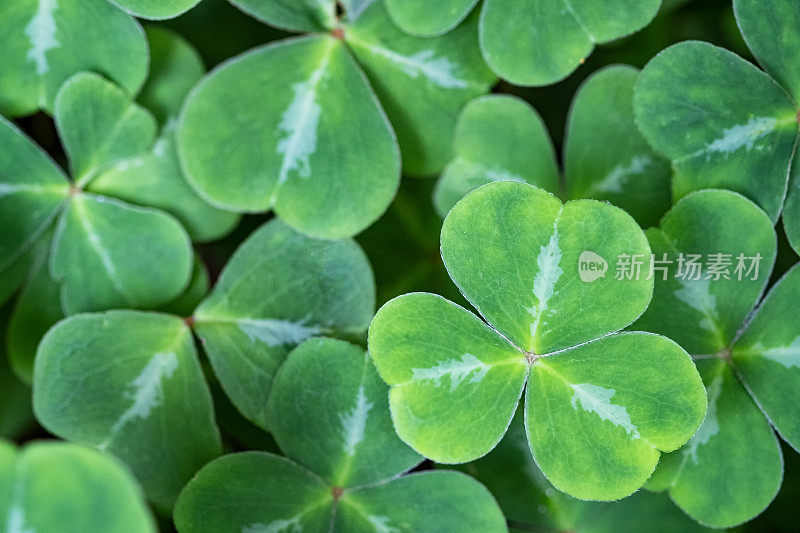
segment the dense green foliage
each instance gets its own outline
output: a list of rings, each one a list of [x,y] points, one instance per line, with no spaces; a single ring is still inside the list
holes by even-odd
[[[732,528],[737,531],[796,531],[800,476],[800,154],[800,1],[787,0],[5,0],[0,1],[0,468],[0,528],[9,533],[235,533],[690,532]]]

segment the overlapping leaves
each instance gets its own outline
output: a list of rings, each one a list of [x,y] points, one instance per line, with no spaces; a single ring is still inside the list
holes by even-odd
[[[385,384],[381,380],[365,351],[340,340],[311,338],[292,351],[277,374],[269,402],[274,437],[289,459],[258,451],[229,455],[209,463],[187,486],[176,505],[175,519],[179,532],[214,532],[225,529],[274,531],[284,529],[345,532],[376,531],[418,531],[445,532],[470,529],[491,532],[508,530],[498,506],[485,488],[466,476],[452,472],[427,472],[398,477],[423,459],[400,441],[392,428]]]
[[[594,73],[580,88],[573,101],[568,123],[564,151],[564,196],[569,199],[590,198],[607,201],[626,210],[644,227],[655,224],[670,205],[670,170],[667,162],[652,150],[635,127],[632,104],[633,88],[639,73],[634,68],[622,66],[611,66]],[[554,193],[559,191],[557,164],[551,140],[538,114],[525,102],[509,96],[493,95],[474,100],[463,110],[456,128],[454,142],[455,158],[448,164],[438,182],[434,197],[437,210],[443,218],[454,204],[468,192],[488,182],[503,180],[524,181]]]
[[[383,378],[391,387],[390,400],[395,428],[402,439],[422,454],[440,462],[455,463],[476,459],[492,449],[505,432],[527,381],[528,387],[525,405],[528,437],[533,455],[550,481],[558,488],[582,499],[616,499],[629,495],[647,480],[657,463],[661,451],[672,451],[687,441],[702,422],[706,401],[699,377],[687,353],[669,339],[644,333],[611,334],[632,323],[650,302],[653,282],[644,267],[639,276],[614,277],[600,268],[601,261],[616,262],[617,258],[649,257],[650,249],[642,232],[630,216],[607,204],[585,200],[562,203],[544,191],[518,182],[495,182],[477,189],[460,201],[447,217],[442,232],[442,255],[449,272],[461,291],[492,327],[461,307],[431,294],[411,294],[396,298],[380,309],[370,327],[369,349]]]
[[[480,58],[474,35],[477,23],[474,19],[441,39],[420,39],[403,34],[391,22],[382,2],[354,6],[340,19],[335,16],[334,2],[316,2],[300,5],[278,1],[262,2],[239,1],[235,3],[264,22],[296,31],[332,32],[277,42],[236,57],[210,74],[192,94],[183,113],[179,133],[179,149],[191,182],[212,204],[243,212],[274,210],[285,222],[306,233],[331,239],[357,234],[382,214],[396,192],[400,170],[399,145],[405,171],[414,174],[433,174],[442,169],[449,155],[449,140],[457,113],[466,102],[488,90],[494,79]],[[214,156],[221,145],[227,150],[225,159]]]
[[[783,468],[780,448],[772,427],[793,447],[800,447],[800,418],[791,406],[800,393],[798,378],[798,333],[791,309],[800,292],[800,271],[795,267],[776,283],[754,311],[769,278],[776,254],[776,235],[769,216],[751,202],[734,192],[709,190],[689,194],[666,215],[659,228],[647,232],[656,257],[672,264],[674,268],[657,276],[653,303],[635,326],[672,336],[695,357],[708,392],[709,406],[704,424],[684,448],[667,457],[649,486],[655,489],[668,489],[673,500],[699,522],[716,527],[729,527],[755,517],[770,503],[780,488]],[[732,225],[729,215],[735,212],[737,219]]]

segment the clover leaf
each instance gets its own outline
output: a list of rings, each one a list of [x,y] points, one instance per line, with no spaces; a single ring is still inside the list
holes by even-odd
[[[366,531],[418,531],[445,532],[472,529],[489,532],[507,531],[502,513],[486,489],[460,472],[429,472],[399,476],[423,459],[402,443],[392,429],[386,387],[364,350],[339,340],[312,338],[292,351],[276,376],[269,404],[275,439],[289,459],[262,452],[241,453],[225,456],[204,467],[182,492],[175,509],[175,522],[180,532],[208,532],[232,529],[247,531],[255,530]],[[305,386],[310,378],[315,387]]]
[[[30,444],[19,450],[9,443],[0,441],[0,518],[10,532],[29,532],[54,533],[66,531],[101,531],[109,533],[147,533],[157,531],[154,520],[146,506],[139,487],[128,471],[110,457],[79,445],[56,442],[41,441]]]
[[[785,1],[768,2],[737,0],[734,4],[738,25],[747,43],[766,73],[733,53],[706,43],[690,42],[679,43],[661,53],[646,66],[636,87],[635,104],[638,125],[653,147],[672,161],[675,169],[673,192],[678,199],[692,191],[705,188],[727,188],[743,194],[758,204],[775,221],[779,217],[786,193],[791,161],[798,138],[798,108],[800,61],[797,57],[795,28],[800,16],[800,4]],[[787,227],[794,227],[795,220],[789,215]]]
[[[563,204],[545,191],[517,182],[494,182],[471,192],[452,209],[444,223],[441,240],[442,256],[453,281],[491,327],[467,310],[432,294],[410,294],[393,299],[379,310],[369,329],[369,350],[382,377],[391,387],[392,418],[399,436],[419,453],[445,464],[472,461],[493,449],[507,429],[527,381],[526,428],[533,456],[553,485],[573,496],[588,499],[619,499],[639,489],[655,468],[661,451],[674,451],[689,439],[702,421],[706,402],[700,379],[689,356],[676,344],[663,337],[640,332],[613,334],[633,322],[648,307],[654,282],[646,274],[612,277],[601,266],[610,260],[649,256],[650,250],[643,233],[629,215],[609,205],[584,199]]]
[[[406,32],[414,35],[427,36],[441,35],[451,30],[463,21],[476,4],[478,0],[449,0],[437,2],[428,2],[424,0],[386,0],[386,7],[393,21]]]
[[[635,126],[632,106],[633,88],[639,72],[631,67],[617,65],[604,68],[592,75],[579,89],[573,101],[567,126],[564,150],[564,170],[565,196],[570,199],[589,198],[608,201],[626,210],[644,227],[655,224],[670,206],[670,169],[668,163],[652,150]],[[455,158],[448,164],[438,182],[434,197],[436,208],[442,217],[469,191],[491,181],[507,180],[524,181],[554,193],[559,191],[557,164],[552,143],[539,115],[525,102],[506,95],[492,95],[474,100],[463,110],[456,128],[454,144]]]
[[[458,111],[470,98],[487,92],[495,77],[483,66],[474,37],[476,22],[439,39],[421,39],[405,35],[393,26],[381,1],[370,4],[354,19],[346,15],[340,20],[333,18],[333,2],[313,2],[301,6],[273,0],[266,2],[234,2],[264,22],[299,31],[331,31],[330,35],[320,34],[275,42],[237,57],[214,70],[193,91],[182,114],[178,135],[179,150],[189,179],[202,196],[215,205],[240,212],[274,211],[286,222],[305,233],[326,238],[340,238],[360,232],[383,213],[397,189],[400,169],[398,141],[407,173],[432,174],[439,171],[449,156],[449,137]],[[227,158],[213,156],[220,145],[228,148]]]
[[[313,336],[358,334],[366,329],[375,307],[375,291],[373,275],[367,258],[354,241],[326,241],[309,238],[295,232],[279,221],[272,221],[253,233],[238,249],[226,266],[212,292],[195,310],[192,320],[222,387],[240,412],[248,419],[262,428],[269,429],[267,402],[275,373],[293,347]]]
[[[480,31],[481,50],[488,64],[499,76],[517,85],[539,86],[552,84],[566,77],[579,66],[598,44],[603,44],[635,32],[647,25],[659,10],[662,0],[644,0],[633,2],[626,0],[585,0],[580,2],[556,0],[485,0],[481,14]]]
[[[76,73],[93,70],[101,72],[120,85],[127,94],[133,95],[140,89],[147,75],[148,61],[147,44],[141,27],[134,18],[116,8],[106,0],[4,0],[0,6],[0,18],[5,26],[0,38],[0,48],[3,52],[3,75],[0,79],[0,110],[6,116],[25,116],[40,110],[52,112],[56,94],[63,83]]]
[[[780,446],[771,426],[793,447],[800,447],[800,417],[789,405],[800,389],[796,367],[798,330],[790,309],[800,293],[800,270],[795,267],[773,286],[768,296],[754,309],[767,284],[776,253],[776,234],[768,215],[744,197],[733,192],[706,190],[686,195],[664,218],[660,228],[649,230],[648,236],[656,258],[671,268],[657,275],[653,304],[634,326],[672,336],[695,357],[709,397],[708,415],[700,429],[684,448],[667,457],[648,487],[668,490],[672,499],[693,518],[712,527],[730,527],[750,519],[765,509],[780,488],[783,468]],[[729,215],[736,212],[736,224],[730,224]]]
[[[150,499],[162,509],[170,509],[180,490],[197,469],[221,452],[220,436],[214,421],[211,398],[197,355],[190,329],[179,317],[137,311],[120,310],[96,314],[80,314],[65,319],[50,330],[39,345],[34,368],[34,411],[39,422],[51,432],[63,438],[108,451],[126,462],[143,485]]]

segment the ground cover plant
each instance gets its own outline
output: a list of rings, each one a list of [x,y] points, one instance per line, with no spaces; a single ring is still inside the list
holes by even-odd
[[[0,526],[10,533],[139,532],[217,533],[594,532],[797,531],[800,490],[800,163],[800,4],[791,0],[339,0],[6,0],[0,3],[0,473]]]

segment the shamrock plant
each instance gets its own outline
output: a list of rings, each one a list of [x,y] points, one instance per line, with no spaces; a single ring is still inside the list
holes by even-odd
[[[111,533],[148,533],[156,531],[155,522],[146,506],[140,488],[128,471],[114,460],[103,454],[79,445],[44,441],[32,443],[19,450],[5,441],[0,441],[0,518],[8,532],[29,532],[56,533],[66,531],[101,531]]]
[[[706,385],[709,402],[708,413],[700,429],[684,448],[667,456],[648,487],[667,490],[676,503],[699,522],[716,527],[730,527],[755,517],[771,502],[780,488],[783,472],[782,454],[774,430],[796,450],[800,444],[800,417],[793,406],[800,392],[798,378],[798,348],[800,335],[792,309],[800,293],[800,270],[795,267],[773,286],[768,295],[755,307],[767,283],[776,254],[776,235],[769,216],[747,199],[733,192],[708,190],[688,194],[665,217],[660,226],[647,233],[656,258],[664,265],[674,265],[657,275],[653,303],[635,326],[675,337],[697,360],[697,365]],[[738,213],[735,225],[727,217],[730,212]]]
[[[673,451],[690,439],[703,420],[707,400],[698,374],[685,350],[667,338],[640,332],[615,333],[632,323],[646,308],[652,296],[653,280],[647,276],[606,277],[603,263],[614,258],[651,254],[645,235],[632,218],[614,206],[586,199],[563,203],[544,191],[519,182],[494,182],[471,192],[452,209],[445,220],[441,237],[442,258],[455,284],[486,321],[437,295],[417,293],[398,297],[380,308],[369,329],[369,350],[382,377],[391,387],[389,398],[397,434],[418,452],[441,463],[459,463],[477,459],[495,447],[508,427],[526,383],[525,420],[530,449],[545,476],[559,489],[578,498],[611,500],[625,497],[640,487],[656,468],[661,451]]]
[[[162,510],[170,510],[181,488],[201,466],[221,453],[220,437],[214,418],[212,402],[194,343],[193,332],[197,334],[226,393],[245,416],[266,427],[267,405],[274,376],[291,348],[313,335],[364,331],[374,308],[374,284],[368,262],[353,241],[318,241],[298,234],[276,220],[256,231],[233,256],[215,288],[188,319],[164,313],[123,310],[70,316],[51,329],[39,345],[34,371],[34,408],[38,421],[55,435],[113,453],[127,463],[144,487],[151,501]]]
[[[800,39],[796,30],[800,21],[800,4],[789,0],[762,2],[755,0],[734,0],[736,20],[748,47],[764,69],[760,69],[731,52],[704,42],[684,42],[667,49],[653,59],[644,70],[636,88],[635,105],[637,121],[643,133],[653,147],[672,161],[675,172],[673,183],[673,195],[678,199],[693,191],[706,188],[727,188],[743,194],[758,204],[775,221],[779,218],[786,194],[798,135],[800,84]],[[787,234],[796,250],[800,250],[800,187],[796,178],[790,190],[783,219]]]
[[[459,472],[432,471],[400,476],[423,460],[399,439],[392,428],[386,388],[364,350],[340,340],[311,338],[291,352],[275,378],[269,406],[273,434],[286,458],[263,452],[247,452],[225,456],[206,465],[186,487],[176,505],[175,520],[179,532],[256,531],[332,531],[339,532],[412,531],[446,532],[472,529],[489,532],[507,531],[505,520],[493,498],[483,486]],[[315,387],[305,386],[311,379]]]
[[[389,20],[383,1],[345,3],[344,15],[338,16],[333,0],[288,5],[281,1],[236,0],[232,3],[268,24],[311,35],[279,41],[251,51],[224,63],[205,78],[190,95],[182,114],[178,134],[180,154],[190,182],[211,204],[238,212],[274,211],[284,221],[305,233],[326,238],[339,238],[360,232],[382,214],[396,192],[400,173],[400,151],[406,173],[427,175],[439,172],[449,156],[449,141],[457,114],[467,101],[488,91],[495,78],[482,62],[475,39],[476,22],[474,18],[443,38],[425,39],[405,35]],[[226,157],[217,157],[220,146],[225,148]]]
[[[559,185],[559,172],[552,143],[541,119],[533,108],[524,101],[505,95],[492,95],[476,99],[466,106],[457,123],[454,140],[455,157],[447,166],[438,181],[434,197],[437,210],[443,218],[456,202],[468,192],[488,182],[503,180],[523,181],[570,199],[589,198],[608,201],[626,210],[644,227],[655,224],[670,205],[670,170],[667,162],[655,153],[635,127],[632,103],[633,89],[638,76],[638,70],[624,66],[609,66],[595,73],[581,87],[574,98],[568,121],[564,149],[563,187]]]
[[[661,6],[661,0],[582,0],[578,2],[571,0],[485,0],[482,5],[479,26],[481,51],[488,65],[501,77],[517,85],[539,86],[552,84],[566,77],[585,61],[596,45],[610,42],[640,30],[652,20]],[[473,8],[478,0],[451,0],[435,2],[424,0],[386,0],[388,10],[394,21],[407,32],[417,35],[437,35],[452,30]]]

